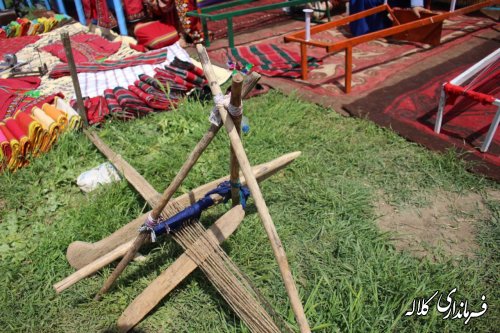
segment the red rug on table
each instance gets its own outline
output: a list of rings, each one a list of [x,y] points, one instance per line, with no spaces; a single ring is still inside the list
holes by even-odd
[[[454,147],[467,153],[462,157],[475,162],[472,169],[500,181],[500,130],[496,134],[489,149],[486,153],[481,153],[478,148],[482,145],[493,118],[497,110],[497,106],[480,104],[460,96],[453,106],[446,106],[441,134],[435,134],[434,129],[441,85],[455,77],[466,69],[498,48],[498,43],[493,41],[485,41],[480,47],[475,48],[439,65],[420,71],[416,70],[415,76],[403,80],[391,86],[374,91],[364,98],[344,106],[350,113],[359,117],[366,117],[382,126],[391,128],[407,138],[434,150],[443,150]],[[498,97],[500,91],[499,84],[500,78],[498,74],[494,79],[487,82],[477,89],[480,91]]]
[[[21,50],[26,46],[36,42],[42,37],[38,36],[20,36],[22,37],[6,38],[0,38],[0,58],[3,59],[4,55],[9,53],[14,54]]]

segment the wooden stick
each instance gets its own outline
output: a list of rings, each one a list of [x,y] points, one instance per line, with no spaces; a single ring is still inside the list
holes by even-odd
[[[83,132],[95,146],[115,167],[120,173],[136,190],[146,201],[151,207],[155,207],[158,203],[161,197],[161,195],[149,184],[145,178],[141,175],[125,160],[120,155],[115,153],[109,146],[104,143],[97,133],[84,129]]]
[[[128,250],[134,241],[131,240],[127,242],[117,247],[117,248],[96,260],[83,267],[69,276],[53,285],[54,288],[57,293],[60,293],[73,285],[84,278],[89,276],[93,274],[100,269],[111,263],[117,259],[125,255]]]
[[[66,256],[71,266],[77,269],[81,268],[111,251],[122,244],[134,239],[137,235],[137,230],[143,223],[149,214],[148,212],[128,223],[107,237],[95,243],[90,243],[79,241],[75,241],[69,245]],[[258,181],[263,181],[291,163],[302,153],[299,152],[291,152],[266,163],[253,167],[252,170]],[[221,182],[229,180],[229,175],[210,182],[172,200],[169,204],[184,208],[204,197],[206,193],[216,188]],[[246,185],[246,180],[241,173],[240,177],[242,185]]]
[[[232,203],[233,207],[240,203],[240,192],[238,188],[233,185],[239,183],[239,166],[236,157],[232,148],[230,148],[230,173],[231,193]],[[242,86],[243,82],[243,77],[239,72],[233,76],[231,90],[230,107],[233,107],[237,108],[241,107],[242,102],[241,99]],[[241,137],[241,125],[242,115],[234,116],[231,115],[237,131]]]
[[[72,80],[75,92],[78,112],[84,123],[84,127],[88,127],[88,121],[80,87],[75,63],[72,51],[69,35],[66,31],[61,34],[62,43],[65,50],[68,65]]]
[[[150,217],[154,221],[158,220],[162,211],[165,218],[171,217],[174,213],[173,210],[168,212],[163,212],[168,203],[189,173],[192,168],[196,163],[198,159],[210,143],[220,128],[218,126],[212,125],[195,147],[181,168],[163,194],[159,202],[152,211]],[[103,294],[107,292],[129,263],[136,255],[143,244],[147,242],[150,236],[150,231],[146,231],[139,233],[129,250],[108,278],[94,299],[99,300]]]
[[[118,320],[117,325],[119,332],[126,332],[135,326],[145,316],[171,291],[189,275],[193,271],[197,268],[197,264],[184,252],[176,261],[165,270],[138,296],[134,300],[124,311]],[[207,237],[215,237],[220,244],[226,239],[237,229],[244,217],[245,213],[241,205],[237,205],[216,221],[206,232]],[[212,252],[214,249],[206,249]]]
[[[302,333],[309,333],[310,329],[301,303],[300,298],[291,273],[283,246],[280,240],[266,204],[263,197],[257,182],[251,170],[251,167],[235,127],[230,116],[223,106],[218,105],[218,110],[228,133],[231,144],[237,157],[238,162],[245,177],[264,227],[269,239],[283,279],[296,319]],[[197,50],[205,75],[208,80],[213,95],[217,96],[221,94],[221,90],[215,78],[215,75],[208,56],[205,49],[201,44],[197,44]]]
[[[189,173],[192,168],[196,163],[198,159],[210,143],[217,133],[220,127],[212,124],[208,131],[195,147],[178,173],[164,192],[160,200],[151,213],[150,218],[155,222],[163,212],[164,217],[167,217],[172,214],[164,211],[167,204]],[[127,253],[122,259],[113,272],[108,278],[94,299],[99,300],[102,294],[106,293],[123,271],[129,263],[136,255],[139,250],[149,237],[149,232],[146,231],[139,234]],[[255,84],[258,82],[252,82],[249,84]]]

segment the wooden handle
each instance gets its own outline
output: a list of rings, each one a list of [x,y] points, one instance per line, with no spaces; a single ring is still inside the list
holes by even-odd
[[[230,173],[231,193],[232,203],[233,207],[240,203],[240,192],[238,188],[232,185],[239,183],[239,167],[237,159],[232,148],[231,147],[230,156]],[[233,107],[239,108],[242,103],[241,97],[243,80],[243,76],[239,73],[238,73],[232,77],[231,93],[230,104]],[[232,116],[233,121],[236,127],[238,134],[241,135],[241,122],[242,116],[241,115],[237,116]]]
[[[128,242],[121,245],[112,251],[101,257],[99,259],[88,264],[59,282],[53,285],[53,286],[57,293],[60,293],[73,285],[84,278],[89,276],[93,274],[97,271],[121,257],[124,256],[132,244],[133,242],[132,240]]]
[[[238,134],[234,125],[225,108],[218,106],[219,112],[229,136],[231,144],[236,156],[241,169],[245,177],[264,227],[269,239],[283,279],[296,319],[302,333],[307,333],[311,332],[310,328],[305,315],[304,310],[287,261],[286,255],[267,207],[257,182],[251,170],[251,167]],[[197,44],[197,50],[205,75],[208,80],[213,95],[217,95],[221,94],[221,90],[215,78],[214,72],[205,49],[202,45]]]

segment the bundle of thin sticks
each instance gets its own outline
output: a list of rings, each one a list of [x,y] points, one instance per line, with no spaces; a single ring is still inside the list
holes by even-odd
[[[268,305],[258,291],[251,283],[249,279],[239,269],[226,253],[220,246],[216,238],[212,235],[207,233],[204,227],[197,221],[192,220],[177,231],[173,233],[174,240],[183,247],[187,256],[191,258],[205,274],[217,290],[239,317],[247,326],[251,332],[257,333],[261,332],[269,333],[291,331],[269,305],[267,312],[262,303]],[[280,322],[282,329],[279,329],[273,318]]]

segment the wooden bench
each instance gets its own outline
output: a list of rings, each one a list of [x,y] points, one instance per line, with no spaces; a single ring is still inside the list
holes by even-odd
[[[188,16],[200,18],[202,24],[205,43],[206,48],[210,46],[210,44],[207,24],[208,20],[212,21],[227,20],[227,26],[229,47],[234,48],[233,17],[236,17],[248,14],[261,12],[275,9],[298,6],[310,3],[324,1],[327,9],[326,12],[329,22],[330,20],[330,12],[328,8],[327,0],[295,0],[287,1],[264,5],[258,5],[256,0],[237,0],[213,5],[198,9],[197,11],[192,11],[187,13]],[[209,14],[212,12],[228,8],[234,8],[234,11],[214,14]],[[237,9],[241,5],[248,4],[251,3],[255,3],[254,7],[242,9]]]

